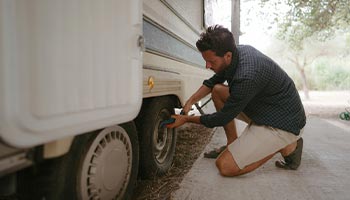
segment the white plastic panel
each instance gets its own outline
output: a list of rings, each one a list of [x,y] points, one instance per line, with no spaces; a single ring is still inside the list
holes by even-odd
[[[159,0],[144,0],[143,7],[143,14],[148,18],[149,18],[167,29],[171,32],[174,33],[182,39],[191,44],[194,46],[200,35],[196,33],[177,16],[163,3]],[[195,13],[201,16],[202,16],[202,13]],[[198,32],[202,32],[202,30],[197,30]],[[199,0],[194,0],[197,1],[201,1]]]
[[[19,147],[26,147],[81,133],[132,120],[137,114],[140,108],[142,99],[142,54],[137,44],[137,38],[141,35],[142,15],[142,4],[141,0],[40,0],[0,0],[0,133],[1,139],[10,144]]]

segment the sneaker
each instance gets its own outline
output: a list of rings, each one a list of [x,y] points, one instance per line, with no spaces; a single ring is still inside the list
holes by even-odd
[[[301,137],[297,142],[297,146],[295,150],[290,154],[287,156],[283,156],[284,160],[279,160],[275,162],[276,167],[286,169],[295,170],[299,167],[301,163],[301,159],[303,146],[303,140]]]
[[[223,146],[219,148],[216,148],[208,152],[205,152],[204,155],[205,158],[210,158],[214,159],[218,157],[226,148],[226,145]]]

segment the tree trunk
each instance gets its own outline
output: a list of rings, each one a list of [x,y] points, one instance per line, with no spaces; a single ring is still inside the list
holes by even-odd
[[[309,90],[307,82],[307,79],[305,73],[303,69],[302,69],[300,70],[299,70],[301,75],[303,87],[304,94],[306,99],[310,99],[309,94]]]
[[[237,45],[239,44],[240,28],[240,0],[232,0],[231,14],[231,33],[232,31],[234,38],[236,46]]]

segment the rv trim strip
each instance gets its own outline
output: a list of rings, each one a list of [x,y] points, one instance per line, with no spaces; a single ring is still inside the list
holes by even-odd
[[[168,6],[169,11],[170,10],[182,21],[192,30],[199,36],[200,34],[200,32],[192,26],[190,22],[188,21],[175,9],[165,0],[160,0],[167,8]]]
[[[200,68],[204,68],[204,66],[188,61],[180,58],[175,57],[163,52],[161,52],[158,50],[153,50],[148,48],[147,47],[146,52],[159,56],[173,60],[179,62],[193,66],[199,67]]]
[[[157,48],[157,49],[151,47],[146,45],[146,52],[160,56],[170,59],[187,64],[201,68],[204,68],[204,64],[202,65],[198,63],[194,62],[192,62],[188,59],[173,55],[167,52]],[[148,23],[171,37],[172,37],[179,42],[187,46],[191,49],[195,51],[200,55],[198,51],[195,47],[184,40],[172,32],[162,26],[156,22],[144,15],[144,21]],[[147,38],[145,38],[146,40],[147,42]]]
[[[170,35],[181,42],[188,46],[197,51],[197,48],[186,41],[180,37],[176,34],[167,29],[161,25],[145,15],[143,15],[143,19],[156,27]]]
[[[165,72],[172,73],[179,75],[180,73],[169,70],[163,69],[159,67],[156,67],[147,65],[143,65],[143,68],[146,69],[157,71]]]

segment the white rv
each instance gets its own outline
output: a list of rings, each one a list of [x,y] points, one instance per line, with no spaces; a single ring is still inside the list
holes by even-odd
[[[212,73],[206,70],[200,54],[195,47],[195,43],[204,28],[204,0],[198,0],[97,0],[0,0],[0,197],[16,194],[21,199],[126,199],[130,197],[138,175],[148,178],[165,173],[171,165],[173,159],[176,141],[176,130],[159,127],[160,122],[170,117],[176,107],[181,107],[186,99],[202,84],[203,79],[210,77]]]

